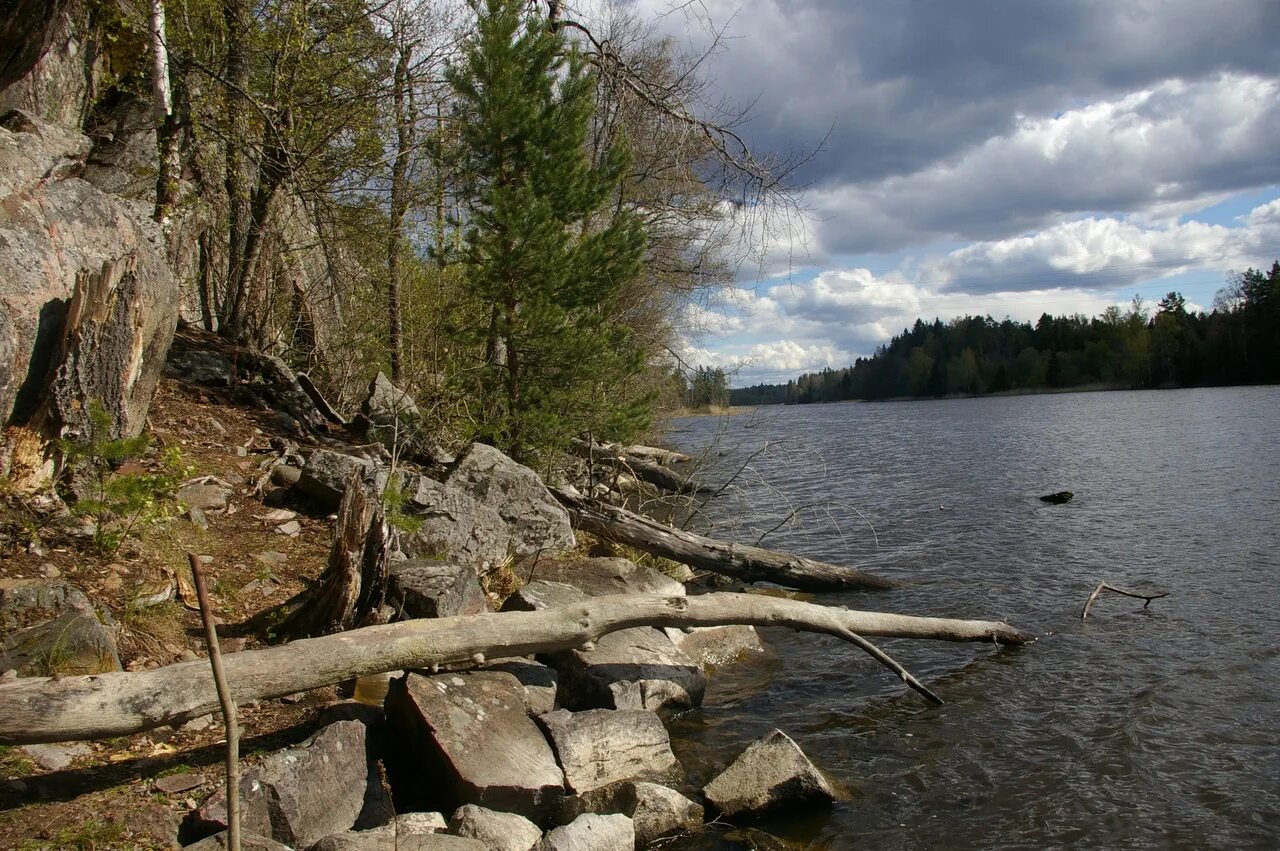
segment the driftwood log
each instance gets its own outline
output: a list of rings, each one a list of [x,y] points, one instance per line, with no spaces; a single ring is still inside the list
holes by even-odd
[[[622,544],[699,569],[706,570],[749,582],[766,581],[790,588],[815,591],[849,589],[881,590],[896,587],[896,582],[853,569],[759,547],[720,541],[666,525],[625,509],[574,493],[561,487],[552,491],[559,501],[569,510],[574,526],[606,540]]]
[[[616,448],[620,455],[640,458],[664,465],[675,463],[686,463],[692,460],[691,456],[673,450],[636,444],[628,445],[602,444],[607,448]]]
[[[933,618],[841,609],[756,594],[713,593],[694,597],[639,595],[604,596],[565,607],[533,612],[492,613],[379,625],[273,647],[230,654],[223,659],[228,686],[242,702],[283,696],[370,674],[585,647],[607,633],[640,626],[689,627],[740,624],[776,626],[836,636],[892,636],[964,642],[1026,643],[1035,637],[1002,622]],[[0,684],[0,745],[110,738],[183,722],[215,711],[220,705],[204,661],[198,660],[150,670],[55,678],[29,677]]]
[[[1148,595],[1119,588],[1102,581],[1095,588],[1086,600],[1081,613],[1082,621],[1086,620],[1091,607],[1103,591],[1109,591],[1124,596],[1144,600],[1144,609],[1148,608],[1153,600],[1168,596],[1167,592]]]
[[[629,473],[639,480],[671,493],[706,493],[706,488],[692,481],[686,476],[645,457],[626,454],[625,447],[592,443],[575,438],[572,442],[572,447],[576,452],[592,461]]]

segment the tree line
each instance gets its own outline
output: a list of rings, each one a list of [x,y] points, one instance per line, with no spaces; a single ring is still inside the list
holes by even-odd
[[[787,207],[786,163],[756,155],[733,129],[744,116],[719,102],[702,71],[705,55],[687,55],[676,41],[655,35],[627,3],[613,3],[593,21],[551,0],[151,0],[145,4],[108,1],[85,4],[113,72],[93,111],[103,122],[120,102],[151,104],[157,148],[155,215],[175,236],[199,325],[234,340],[281,354],[345,407],[354,406],[372,376],[381,370],[419,399],[429,428],[458,439],[487,441],[530,462],[583,435],[625,441],[645,428],[661,405],[679,405],[683,378],[671,376],[680,312],[691,298],[730,281],[732,258],[749,226],[722,210]]]
[[[1229,276],[1228,285],[1218,292],[1211,312],[1187,311],[1184,296],[1171,291],[1150,311],[1137,296],[1125,311],[1114,304],[1097,317],[1042,315],[1035,324],[975,316],[916,323],[849,367],[805,374],[785,384],[765,384],[733,389],[729,395],[734,405],[785,404],[912,397],[938,397],[1095,386],[1110,388],[1162,388],[1280,382],[1280,265],[1278,261],[1266,272],[1252,268]]]

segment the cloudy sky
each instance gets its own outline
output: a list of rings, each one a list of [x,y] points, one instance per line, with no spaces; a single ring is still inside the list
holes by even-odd
[[[755,107],[743,134],[759,149],[790,153],[828,141],[796,177],[806,188],[807,220],[762,236],[768,262],[741,266],[738,284],[717,303],[690,309],[688,355],[690,362],[740,367],[735,384],[785,379],[809,370],[846,365],[916,320],[973,313],[1033,320],[1043,312],[1092,314],[1139,294],[1151,301],[1176,288],[1193,304],[1208,309],[1228,270],[1269,265],[1280,253],[1280,3],[1276,0],[635,0],[636,7],[694,51],[706,42],[697,17],[727,28],[728,41],[709,66],[717,95]]]

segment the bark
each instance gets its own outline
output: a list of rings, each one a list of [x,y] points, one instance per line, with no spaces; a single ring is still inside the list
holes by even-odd
[[[392,38],[398,42],[393,87],[393,107],[397,136],[397,145],[392,167],[390,194],[390,216],[387,251],[388,289],[387,294],[389,355],[392,382],[399,383],[402,378],[402,325],[400,301],[400,285],[402,258],[405,242],[404,223],[409,201],[409,161],[414,144],[414,126],[416,119],[413,108],[410,71],[412,48],[398,24]]]
[[[849,639],[849,635],[921,638],[960,642],[1027,643],[1035,637],[1002,622],[933,618],[841,609],[756,594],[715,593],[691,597],[640,595],[603,596],[557,609],[416,620],[370,627],[270,648],[230,654],[223,659],[227,683],[240,702],[269,699],[378,673],[580,648],[613,631],[643,626],[678,628],[738,624],[784,627]],[[0,745],[110,738],[179,723],[217,710],[218,696],[202,659],[152,670],[54,678],[25,678],[0,684]]]
[[[705,493],[709,489],[691,481],[685,476],[646,458],[627,453],[624,447],[603,445],[576,439],[572,442],[573,449],[580,454],[594,461],[632,474],[638,479],[670,492],[677,493]]]
[[[152,52],[152,74],[153,116],[156,123],[158,155],[158,171],[154,217],[157,222],[167,222],[177,202],[180,172],[178,127],[173,105],[166,35],[164,0],[150,0],[150,32]]]
[[[721,541],[665,525],[630,511],[557,488],[552,490],[559,501],[569,510],[574,526],[606,540],[630,546],[651,554],[683,563],[697,569],[706,570],[749,582],[765,581],[800,590],[828,590],[851,589],[881,590],[895,587],[898,583],[851,568],[824,563],[801,556],[750,546]]]

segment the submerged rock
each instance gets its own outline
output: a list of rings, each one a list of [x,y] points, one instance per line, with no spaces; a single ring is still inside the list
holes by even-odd
[[[1074,495],[1071,491],[1062,491],[1054,493],[1040,496],[1039,499],[1044,502],[1051,504],[1064,504],[1071,501]]]

